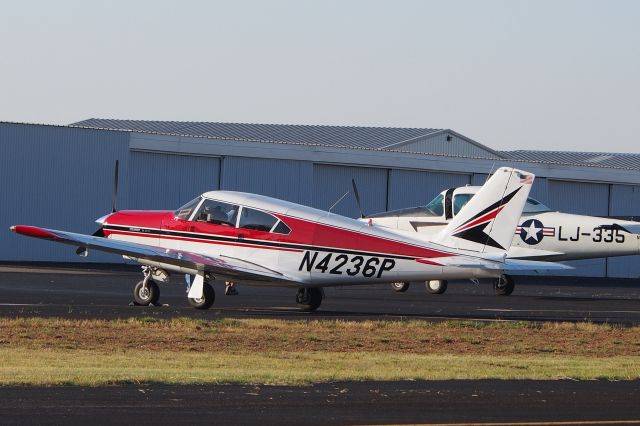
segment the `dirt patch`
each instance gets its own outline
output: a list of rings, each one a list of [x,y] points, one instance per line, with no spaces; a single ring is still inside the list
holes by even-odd
[[[212,352],[265,352],[278,351],[301,352],[327,351],[336,352],[383,352],[421,354],[437,354],[524,355],[549,354],[603,357],[640,355],[640,327],[626,328],[586,323],[533,325],[522,323],[481,323],[458,321],[435,323],[420,321],[314,321],[242,320],[229,319],[208,321],[188,319],[159,320],[154,319],[104,320],[77,320],[34,318],[28,319],[5,319],[0,319],[0,347],[18,347],[27,349],[146,350]]]

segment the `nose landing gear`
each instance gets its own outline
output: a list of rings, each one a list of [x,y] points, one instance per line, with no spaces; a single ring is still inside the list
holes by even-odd
[[[160,296],[160,290],[158,285],[152,278],[153,270],[149,267],[143,267],[144,279],[138,282],[135,286],[133,291],[135,304],[142,306],[156,305]]]

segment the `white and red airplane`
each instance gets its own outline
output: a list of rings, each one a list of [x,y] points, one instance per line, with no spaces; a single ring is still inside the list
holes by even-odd
[[[175,272],[196,277],[187,281],[189,303],[196,308],[206,309],[212,306],[216,295],[210,283],[215,279],[260,285],[285,286],[298,288],[296,300],[301,309],[311,312],[320,306],[323,296],[322,288],[326,286],[493,277],[500,277],[506,269],[538,270],[568,268],[563,265],[547,262],[506,259],[506,251],[510,246],[533,181],[533,174],[510,168],[500,168],[445,228],[428,240],[411,232],[371,226],[361,221],[273,198],[241,192],[213,191],[203,194],[176,211],[117,211],[98,219],[101,229],[93,236],[23,225],[12,226],[11,230],[19,234],[77,246],[79,255],[86,255],[89,248],[119,254],[143,265],[144,279],[134,287],[134,300],[141,305],[156,304],[160,294],[157,282],[167,282],[170,273]]]

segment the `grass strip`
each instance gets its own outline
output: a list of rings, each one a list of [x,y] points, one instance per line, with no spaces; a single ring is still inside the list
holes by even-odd
[[[340,320],[294,321],[258,319],[197,320],[185,318],[166,320],[150,318],[118,320],[78,320],[47,318],[0,318],[0,385],[101,385],[121,383],[152,382],[183,384],[212,383],[286,384],[295,385],[327,381],[358,380],[515,379],[556,379],[560,378],[625,380],[640,379],[640,327],[622,327],[586,323],[566,324],[495,323],[460,321],[433,323],[422,321],[344,321]]]
[[[92,386],[125,383],[156,382],[172,384],[235,383],[297,385],[329,381],[481,379],[558,379],[563,378],[625,380],[640,378],[640,365],[637,357],[619,357],[607,358],[540,356],[536,357],[447,355],[375,353],[362,352],[354,353],[314,352],[241,354],[225,353],[188,353],[135,351],[101,352],[81,350],[66,351],[54,350],[30,350],[2,348],[0,352],[0,385],[87,385]]]

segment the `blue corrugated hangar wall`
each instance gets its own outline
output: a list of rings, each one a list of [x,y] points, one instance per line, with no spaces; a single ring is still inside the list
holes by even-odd
[[[482,184],[488,175],[480,173],[462,173],[400,169],[391,167],[368,167],[287,159],[275,159],[244,156],[224,156],[153,152],[131,148],[129,132],[22,124],[0,123],[0,180],[2,184],[0,218],[0,261],[43,261],[76,262],[83,260],[74,254],[74,248],[16,236],[7,230],[10,225],[24,223],[91,234],[98,226],[92,221],[110,211],[114,162],[120,159],[120,188],[117,206],[122,209],[173,209],[207,190],[223,189],[253,192],[327,209],[346,192],[351,189],[351,179],[356,179],[365,214],[424,204],[443,189],[469,184]],[[531,195],[556,210],[582,214],[625,216],[637,215],[640,210],[640,186],[577,182],[538,177]],[[595,276],[638,277],[640,272],[639,256],[602,260],[589,260],[573,262],[578,268],[572,275]],[[348,195],[332,211],[355,218],[359,213],[353,195]],[[102,262],[121,262],[120,257],[94,252],[85,261]]]

